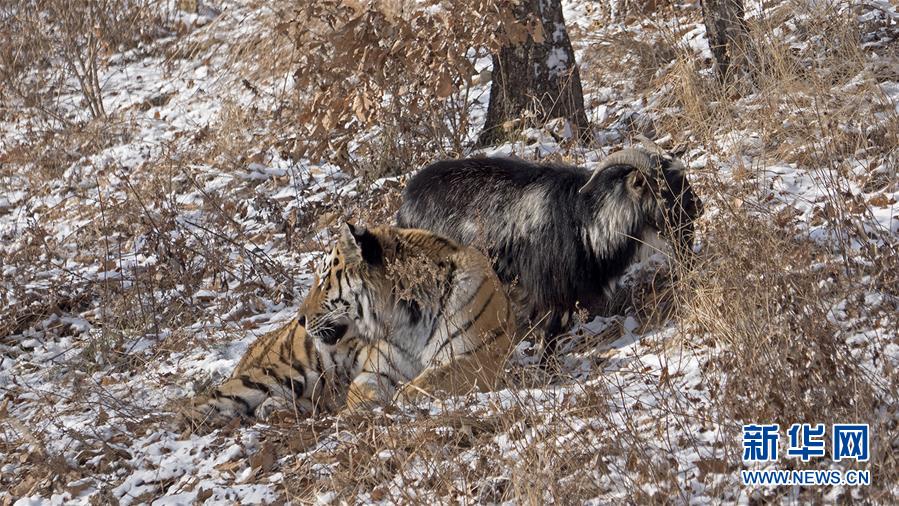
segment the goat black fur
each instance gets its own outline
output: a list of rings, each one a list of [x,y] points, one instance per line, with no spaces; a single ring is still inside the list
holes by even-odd
[[[563,331],[576,304],[589,308],[601,301],[629,266],[637,259],[641,245],[650,237],[665,231],[682,250],[692,250],[693,221],[701,212],[701,201],[693,193],[681,164],[669,156],[640,150],[647,163],[642,167],[618,162],[610,156],[609,163],[593,172],[584,168],[561,165],[541,165],[509,158],[481,158],[441,161],[424,168],[408,182],[397,218],[399,227],[423,228],[486,251],[502,281],[513,286],[523,314],[551,337]]]

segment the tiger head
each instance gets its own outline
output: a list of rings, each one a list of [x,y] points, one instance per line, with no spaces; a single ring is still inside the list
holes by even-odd
[[[336,345],[351,329],[360,335],[375,336],[379,327],[376,314],[372,309],[373,295],[379,286],[376,275],[384,266],[384,250],[378,237],[369,230],[347,223],[342,227],[338,241],[327,258],[324,272],[316,277],[301,310],[301,320],[309,335],[327,345]]]

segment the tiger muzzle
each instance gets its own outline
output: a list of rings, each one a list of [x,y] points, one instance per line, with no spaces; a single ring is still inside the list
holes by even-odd
[[[336,324],[327,324],[322,326],[314,332],[308,332],[314,337],[320,340],[327,345],[335,345],[347,333],[348,325],[343,323]]]

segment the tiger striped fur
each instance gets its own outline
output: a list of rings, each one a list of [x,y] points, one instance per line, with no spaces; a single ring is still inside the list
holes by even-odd
[[[321,281],[313,287],[303,311],[308,333],[318,341],[333,345],[339,344],[351,329],[364,343],[353,360],[354,372],[346,400],[348,410],[389,401],[398,390],[403,398],[412,399],[442,391],[452,395],[478,389],[485,390],[493,388],[504,361],[512,346],[515,332],[510,301],[486,257],[479,252],[427,231],[383,226],[368,230],[347,224],[331,254]]]
[[[195,427],[221,425],[236,417],[265,417],[279,409],[294,409],[306,413],[334,409],[360,410],[374,404],[385,404],[397,396],[409,400],[443,391],[451,395],[492,388],[513,343],[514,328],[510,302],[486,257],[477,251],[423,230],[378,227],[368,230],[347,224],[327,259],[324,273],[317,277],[297,317],[280,330],[260,337],[249,349],[230,378],[208,395],[195,400],[184,417]]]
[[[195,398],[182,416],[184,421],[195,428],[222,426],[236,417],[244,418],[255,417],[265,419],[278,410],[288,410],[310,415],[318,410],[332,410],[341,402],[340,393],[350,383],[346,373],[352,366],[345,361],[359,345],[356,339],[348,335],[339,345],[331,346],[317,343],[309,337],[302,323],[302,316],[297,316],[282,328],[259,337],[248,349],[229,378],[208,395]]]

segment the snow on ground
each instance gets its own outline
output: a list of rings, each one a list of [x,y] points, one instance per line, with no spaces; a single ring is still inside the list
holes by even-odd
[[[290,80],[242,85],[246,75],[230,61],[233,46],[262,25],[260,5],[229,0],[204,6],[200,14],[177,13],[176,20],[190,29],[114,56],[103,75],[105,104],[128,132],[108,139],[108,146],[82,155],[76,150],[66,168],[52,180],[36,178],[26,163],[0,174],[0,241],[3,303],[14,322],[10,335],[0,335],[0,440],[1,504],[188,504],[249,504],[288,500],[330,503],[340,495],[327,487],[349,465],[343,452],[364,437],[335,417],[291,427],[246,426],[204,435],[184,435],[169,422],[180,402],[229,374],[252,339],[283,324],[293,316],[328,240],[329,206],[349,206],[396,190],[396,180],[381,180],[368,189],[333,165],[284,157],[262,124],[235,129],[234,138],[249,137],[254,150],[234,164],[228,152],[194,155],[205,131],[226,121],[236,110],[277,108],[276,90]],[[487,502],[522,484],[524,460],[541,451],[561,457],[565,450],[608,448],[608,440],[643,435],[627,444],[641,447],[639,455],[584,453],[574,476],[593,483],[596,504],[633,501],[635,476],[649,476],[640,487],[646,498],[698,503],[749,502],[752,494],[733,485],[737,469],[726,437],[739,421],[714,419],[706,365],[724,349],[671,323],[644,327],[631,316],[599,317],[579,328],[563,364],[569,378],[536,386],[512,383],[506,390],[424,406],[381,410],[371,424],[372,437],[389,436],[430,419],[435,437],[467,437],[474,429],[452,425],[450,412],[489,421],[527,405],[530,410],[520,424],[488,430],[475,445],[444,463],[404,457],[403,448],[383,449],[372,458],[403,470],[357,500],[364,502],[446,501],[467,494]],[[739,180],[746,167],[764,167],[762,178],[754,180],[757,200],[789,216],[809,238],[826,245],[842,240],[826,218],[835,176],[828,167],[810,170],[800,162],[772,159],[763,132],[735,131],[720,135],[714,154],[693,146],[683,157],[695,170],[714,164],[723,180]],[[680,16],[670,22],[626,19],[615,2],[614,23],[606,24],[592,1],[566,2],[567,22],[583,31],[576,42],[579,61],[625,32],[651,40],[661,27],[680,31],[680,41],[700,59],[711,57],[695,5],[679,5]],[[840,191],[870,206],[862,226],[872,242],[885,245],[899,230],[899,188],[895,183],[896,158],[859,156],[850,162],[859,177],[840,179]],[[883,320],[847,312],[847,300],[833,303],[833,323],[851,331],[850,343],[871,343],[864,362],[877,375],[890,363],[899,368],[899,337],[889,315],[897,300],[861,281],[859,290],[865,305]],[[651,115],[657,96],[636,96],[630,83],[614,87],[585,81],[590,120],[602,126],[597,135],[612,144],[625,140],[638,119]],[[545,157],[564,151],[545,130],[531,130],[518,142],[490,149],[485,153]],[[873,115],[899,114],[899,85],[894,78],[880,80],[881,102],[865,104]],[[464,465],[477,470],[487,455],[494,468],[474,485],[460,472],[442,497],[429,485]],[[24,116],[0,123],[4,147],[22,142],[33,121]],[[896,7],[881,1],[860,14],[860,21],[885,20],[895,31]],[[317,482],[313,497],[291,497],[291,480],[300,475]],[[605,150],[582,150],[573,154],[579,164],[599,164]],[[296,430],[319,431],[313,441],[274,447],[269,441],[304,439]],[[84,119],[77,94],[64,95],[74,120]],[[483,118],[487,87],[483,85],[472,118],[473,126]],[[153,285],[156,274],[182,276],[180,283]],[[531,368],[532,358],[522,349],[512,367]],[[541,501],[558,497],[556,489],[527,492]],[[182,171],[163,164],[182,157],[191,160]],[[139,294],[113,307],[114,293]],[[892,180],[892,185],[864,185],[874,176]],[[306,240],[293,239],[291,227],[304,227]],[[198,47],[173,56],[170,47]]]

